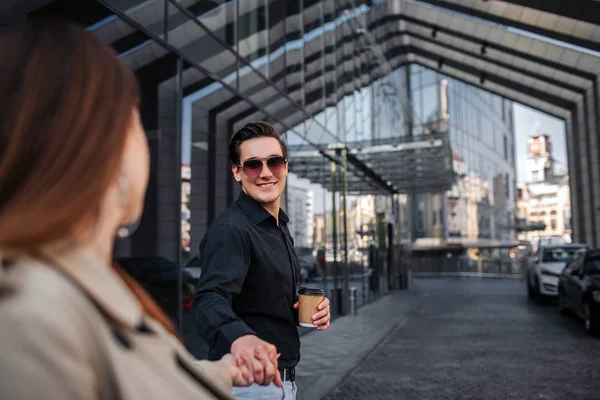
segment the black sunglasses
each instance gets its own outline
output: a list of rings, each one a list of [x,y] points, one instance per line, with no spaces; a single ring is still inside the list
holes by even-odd
[[[287,159],[282,156],[273,156],[266,159],[261,159],[255,158],[247,160],[242,164],[237,165],[238,168],[242,168],[247,177],[253,179],[259,176],[263,168],[264,162],[273,174],[277,175],[282,173],[285,169]]]

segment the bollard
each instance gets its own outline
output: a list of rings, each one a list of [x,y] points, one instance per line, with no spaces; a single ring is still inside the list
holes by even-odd
[[[343,295],[342,288],[329,288],[329,294],[330,306],[331,314],[337,316],[343,315]]]
[[[356,315],[357,313],[357,288],[355,287],[351,287],[350,290],[349,302],[350,304],[350,314],[352,315]]]
[[[344,309],[344,304],[343,287],[342,289],[341,287],[336,289],[335,294],[336,292],[335,301],[337,315],[344,315],[345,310]]]
[[[332,315],[337,315],[336,310],[336,305],[335,292],[334,288],[330,288],[329,291],[329,297],[328,295],[330,302],[330,311]]]

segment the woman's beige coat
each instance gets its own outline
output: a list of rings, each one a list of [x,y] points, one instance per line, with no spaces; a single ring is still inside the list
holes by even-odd
[[[31,257],[22,257],[9,267],[0,268],[0,399],[78,399],[135,400],[170,399],[199,400],[231,397],[231,376],[228,368],[222,364],[193,360],[180,342],[155,321],[144,315],[138,301],[112,269],[101,262],[88,251],[82,250],[59,256],[53,251],[44,251],[44,261]]]

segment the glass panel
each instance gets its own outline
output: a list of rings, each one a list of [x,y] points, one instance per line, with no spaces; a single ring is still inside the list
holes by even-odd
[[[306,125],[306,138],[313,143],[318,144],[329,144],[334,143],[334,139],[321,122],[321,118],[317,118],[314,120],[308,121]]]
[[[428,70],[423,70],[422,74],[421,75],[421,85],[423,86],[427,86],[432,85],[436,83],[437,75],[436,71],[426,69]]]
[[[268,19],[267,14],[268,12],[267,1],[263,0],[246,0],[239,3],[238,30],[238,49],[240,56],[249,61],[253,61],[268,54],[268,38],[267,23]]]
[[[269,77],[280,89],[285,90],[286,85],[285,74],[286,76],[285,65],[285,45],[286,39],[285,35],[286,19],[286,11],[280,0],[269,0],[268,20],[269,58]]]
[[[300,1],[285,1],[286,21],[286,42],[294,41],[302,39],[302,33],[301,16]]]
[[[188,156],[191,165],[190,182],[190,195],[188,205],[190,212],[189,222],[190,250],[185,256],[187,264],[185,271],[191,275],[195,284],[200,273],[199,262],[193,257],[198,253],[199,244],[212,220],[224,210],[239,194],[239,186],[233,179],[228,159],[228,141],[231,134],[249,120],[262,119],[261,110],[255,110],[250,104],[223,90],[211,92],[201,90],[188,95],[184,103],[184,131],[191,131],[189,135],[184,135],[183,146],[184,161]],[[201,358],[206,358],[207,347],[194,328],[192,315],[184,313],[183,339],[186,345],[195,356]],[[186,186],[184,179],[183,191]]]
[[[288,85],[287,90],[297,104],[304,106],[305,94],[305,89],[303,84],[305,81],[305,65],[306,56],[304,46],[304,20],[305,18],[302,0],[295,2],[286,2],[286,10],[288,18],[286,22],[286,51],[287,58],[286,62],[288,69]]]
[[[325,112],[325,120],[327,125],[326,126],[329,131],[335,133],[338,131],[338,125],[337,108],[335,107],[328,107]]]
[[[309,108],[316,102],[320,109],[322,109],[321,101],[323,96],[323,63],[322,54],[324,43],[324,39],[322,27],[322,5],[320,1],[303,1],[303,15],[304,65],[304,77],[303,81],[305,82],[303,104]]]
[[[186,22],[173,29],[170,29],[168,39],[169,44],[180,50],[190,61],[196,63],[222,78],[228,84],[235,85],[236,76],[237,60],[232,51],[219,42],[219,40],[210,35],[194,21],[185,16]],[[181,10],[177,10],[173,12],[182,16]],[[226,13],[226,8],[222,13]]]
[[[216,36],[223,42],[232,47],[236,46],[235,36],[236,24],[236,9],[238,6],[238,0],[213,0],[211,1],[194,1],[193,4],[186,8]]]
[[[181,189],[178,185],[182,162],[177,156],[176,145],[179,133],[177,117],[181,111],[181,106],[177,76],[178,60],[173,59],[166,69],[174,72],[174,76],[153,83],[149,78],[144,83],[153,87],[157,96],[153,101],[142,101],[140,112],[147,137],[150,151],[151,170],[145,202],[145,210],[138,228],[131,237],[115,242],[114,255],[120,265],[143,286],[162,308],[175,326],[179,325],[181,312],[187,305],[180,296],[183,285],[179,285],[179,259],[181,244],[178,240],[180,231],[181,209],[177,194]],[[186,299],[189,300],[190,291],[188,290]]]
[[[164,33],[165,4],[163,0],[158,0],[149,2],[144,0],[108,0],[107,3],[111,5],[148,30],[152,33],[162,38]]]
[[[353,94],[351,94],[344,99],[345,109],[345,125],[344,140],[348,142],[352,142],[356,141],[356,107],[355,100]]]
[[[374,105],[372,102],[374,86],[372,85],[363,90],[364,93],[363,98],[363,105],[362,110],[364,114],[363,118],[363,122],[364,130],[363,140],[369,140],[373,138],[373,123],[374,125],[373,116],[373,111]]]
[[[422,89],[423,103],[423,107],[421,115],[422,118],[421,122],[426,124],[430,129],[434,123],[437,122],[438,116],[438,95],[439,87],[437,86],[431,85]]]
[[[321,42],[320,37],[314,40],[306,43],[304,48],[305,54],[305,63],[304,80],[305,96],[304,103],[307,108],[314,107],[316,104],[322,110],[323,86],[323,60],[321,56]]]
[[[276,100],[273,97],[264,95],[263,92],[268,89],[268,94],[276,92],[275,89],[271,88],[267,81],[260,76],[254,69],[249,66],[245,66],[239,69],[239,89],[240,93],[246,96],[251,97],[253,101],[262,102],[268,102]]]
[[[294,227],[296,250],[301,260],[301,281],[324,289],[329,293],[332,288],[333,277],[337,272],[338,282],[341,282],[344,265],[337,269],[334,262],[342,262],[343,239],[344,235],[343,212],[339,194],[334,197],[330,194],[332,175],[332,170],[330,161],[314,153],[310,146],[302,144],[303,155],[297,152],[290,154],[290,172],[286,197],[285,208],[291,221],[290,227]],[[373,289],[366,273],[369,266],[368,248],[375,234],[375,202],[373,196],[355,197],[349,196],[347,203],[348,253],[348,267],[351,277],[350,285],[357,288],[357,299],[359,304],[363,304],[374,296],[368,294]],[[357,179],[349,172],[349,183],[357,187]],[[301,139],[288,132],[290,142],[297,142]],[[304,179],[307,178],[319,184],[311,184]],[[341,190],[341,181],[336,189]],[[332,312],[336,313],[336,307],[332,307]],[[334,241],[337,245],[334,253]],[[309,157],[311,150],[314,154]]]

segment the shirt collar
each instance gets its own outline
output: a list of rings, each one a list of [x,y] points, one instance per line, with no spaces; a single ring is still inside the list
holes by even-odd
[[[57,268],[61,270],[80,287],[107,316],[122,325],[133,329],[141,324],[144,318],[144,313],[141,305],[135,296],[113,268],[100,260],[90,249],[82,248],[64,251],[64,247],[51,246],[43,249],[42,254]]]
[[[274,217],[270,213],[255,200],[249,196],[242,190],[238,198],[238,203],[243,210],[254,224],[258,224],[266,219]],[[285,212],[280,208],[279,211],[279,222],[283,224],[288,224],[289,218]]]

